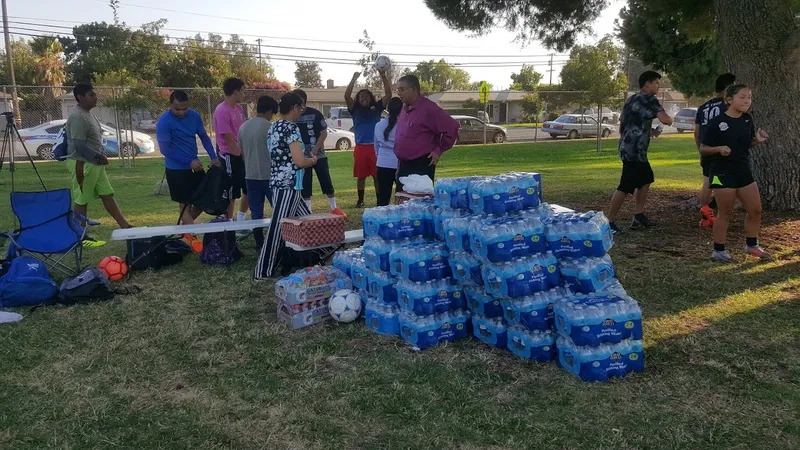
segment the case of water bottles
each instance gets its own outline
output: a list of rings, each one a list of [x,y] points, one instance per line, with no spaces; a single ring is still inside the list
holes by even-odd
[[[345,273],[348,278],[352,279],[352,270],[353,262],[357,259],[363,259],[362,252],[362,248],[357,248],[337,252],[333,258],[333,266],[337,268],[344,273]]]
[[[443,226],[446,245],[452,251],[471,252],[470,241],[470,228],[474,222],[481,217],[477,215],[463,215],[445,221]]]
[[[398,279],[385,272],[377,271],[372,271],[368,277],[368,291],[369,295],[386,304],[396,304],[398,300],[396,286],[398,282]]]
[[[493,214],[504,214],[537,207],[540,203],[541,189],[541,176],[537,173],[511,173],[492,177],[474,179],[469,182],[468,190],[470,198],[470,208],[474,213]]]
[[[594,293],[587,295],[580,294],[557,301],[554,306],[555,322],[559,334],[570,339],[578,346],[597,346],[603,344],[615,344],[627,339],[639,340],[643,339],[642,313],[637,302],[630,297],[603,293]]]
[[[472,312],[489,318],[504,317],[504,306],[500,300],[489,295],[485,291],[482,285],[470,284],[465,284],[464,288],[468,309]]]
[[[447,178],[438,180],[435,185],[434,192],[436,205],[440,208],[465,209],[469,209],[470,203],[469,186],[471,181],[483,178],[481,177],[461,177],[457,178]]]
[[[546,238],[549,249],[559,258],[602,257],[613,247],[613,234],[608,221],[604,214],[591,212],[584,213],[556,214],[546,227]]]
[[[507,337],[508,325],[502,317],[489,318],[479,314],[473,314],[472,319],[473,335],[482,342],[488,345],[502,349],[507,349]]]
[[[644,361],[643,346],[641,340],[624,340],[615,344],[604,344],[592,347],[575,345],[573,341],[566,337],[560,335],[557,341],[560,365],[567,371],[585,381],[605,381],[611,377],[620,377],[632,372],[641,372],[644,368]]]
[[[557,356],[556,340],[557,336],[552,330],[531,330],[519,325],[511,325],[507,331],[507,344],[508,350],[518,357],[528,360],[534,360],[540,362],[548,362],[554,360]]]
[[[450,279],[421,282],[416,282],[405,279],[400,279],[396,286],[399,304],[401,309],[421,316],[425,316],[452,310],[465,308],[465,297],[461,286]]]
[[[400,311],[397,304],[388,304],[375,298],[369,297],[366,302],[364,309],[365,313],[365,322],[368,328],[380,334],[398,336],[400,335],[399,318]]]
[[[469,210],[463,209],[437,208],[434,212],[433,216],[435,237],[442,241],[446,240],[446,236],[444,228],[444,223],[450,219],[470,215]]]
[[[416,282],[424,282],[449,278],[451,274],[451,269],[448,260],[449,252],[443,243],[429,243],[421,245],[408,245],[395,248],[391,250],[389,259],[391,272],[394,276]]]
[[[509,216],[473,222],[469,229],[470,243],[470,248],[474,254],[492,263],[505,262],[547,252],[547,246],[545,238],[545,227],[541,220],[535,217]]]
[[[560,265],[561,273],[567,287],[573,292],[586,294],[601,290],[605,288],[615,280],[616,273],[611,258],[607,255],[600,258],[592,257],[573,259],[560,259]]]
[[[468,337],[470,332],[470,313],[463,310],[454,310],[432,315],[420,316],[408,311],[401,311],[399,317],[400,334],[403,340],[416,348],[423,350],[437,345],[442,342],[451,342]]]
[[[449,261],[453,278],[462,283],[472,283],[483,284],[483,280],[481,272],[482,268],[482,262],[478,257],[466,252],[455,252],[450,254]]]
[[[334,266],[315,266],[300,270],[283,278],[275,283],[275,294],[282,301],[288,305],[296,305],[328,299],[339,289],[352,289],[351,281],[344,272]]]
[[[526,258],[522,258],[509,262],[493,264],[483,264],[482,273],[486,292],[492,296],[516,298],[531,295],[537,292],[546,291],[562,285],[559,264],[557,258],[550,252]]]
[[[554,305],[558,300],[567,296],[569,292],[564,288],[559,287],[545,292],[538,292],[529,296],[513,299],[500,300],[504,308],[503,315],[506,321],[512,325],[519,325],[529,330],[549,330],[553,328],[554,322]]]

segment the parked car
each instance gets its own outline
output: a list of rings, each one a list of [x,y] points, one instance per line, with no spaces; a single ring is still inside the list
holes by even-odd
[[[327,137],[324,146],[325,149],[349,150],[355,147],[355,136],[353,132],[334,128],[327,128]]]
[[[333,107],[330,111],[330,115],[327,120],[328,128],[335,128],[345,130],[352,132],[354,131],[354,126],[352,116],[347,108],[348,107]]]
[[[137,127],[138,129],[148,131],[155,131],[156,127],[157,119],[148,119],[146,120],[142,120],[138,122]]]
[[[460,127],[458,133],[457,143],[483,143],[484,122],[475,117],[459,115],[453,115],[452,117],[459,122]],[[487,142],[502,143],[506,141],[507,137],[507,129],[496,125],[486,124],[486,130]]]
[[[551,138],[555,139],[560,136],[567,136],[568,139],[575,139],[581,137],[586,137],[597,136],[598,125],[596,118],[587,115],[571,114],[566,114],[559,117],[554,121],[545,122],[542,127],[543,132],[550,134]],[[601,126],[601,137],[605,138],[610,136],[615,130],[614,126],[603,123]]]
[[[678,112],[674,117],[673,127],[676,128],[678,133],[682,133],[685,131],[694,131],[695,125],[696,120],[697,108],[685,108],[678,111]]]
[[[139,132],[127,130],[119,130],[121,141],[117,136],[117,130],[105,124],[101,124],[103,145],[107,156],[118,156],[121,149],[123,156],[133,156],[137,154],[148,154],[155,152],[155,143],[149,135]],[[53,159],[53,146],[66,121],[65,119],[51,121],[40,125],[19,130],[20,135],[31,155],[48,160]],[[24,150],[18,142],[15,146],[15,155],[25,156]]]
[[[602,123],[616,123],[619,117],[619,114],[604,106],[601,113],[601,119]],[[598,118],[597,110],[592,108],[591,108],[581,110],[579,109],[573,111],[573,114],[590,116],[596,119]]]

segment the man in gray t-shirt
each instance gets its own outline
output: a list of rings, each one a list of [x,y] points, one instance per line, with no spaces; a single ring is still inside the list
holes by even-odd
[[[267,138],[273,116],[278,113],[278,103],[274,98],[267,96],[261,96],[257,102],[257,115],[244,123],[239,129],[237,142],[243,153],[245,168],[245,177],[252,220],[264,219],[265,198],[272,205],[269,183],[271,168],[271,161],[267,146]],[[259,250],[264,244],[263,228],[258,228],[253,230],[256,243]]]

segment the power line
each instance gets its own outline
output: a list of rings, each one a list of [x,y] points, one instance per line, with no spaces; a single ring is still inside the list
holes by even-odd
[[[552,58],[553,54],[531,55],[505,55],[499,54],[477,55],[455,54],[435,54],[413,53],[392,53],[393,56],[410,56],[440,58],[454,57],[463,58],[525,58],[529,59],[534,58]],[[263,47],[268,48],[284,49],[306,51],[352,54],[364,54],[365,50],[347,50],[331,49],[311,48],[291,46],[283,46],[263,44]],[[17,21],[11,21],[11,23],[21,25],[27,25],[39,27],[65,29],[71,30],[74,28],[70,27]],[[166,36],[160,36],[166,39],[181,40],[196,40],[193,38],[186,38]],[[37,30],[15,27],[29,31],[48,32],[45,30]]]
[[[358,59],[346,59],[323,56],[323,57],[304,55],[269,53],[268,58],[283,61],[291,61],[298,60],[325,63],[340,63],[358,65]],[[465,68],[518,67],[525,63],[540,63],[542,62],[522,61],[472,61],[470,62],[447,62],[452,66]],[[228,57],[247,56],[255,58],[259,56],[258,51],[234,50],[204,47],[202,48],[207,52]],[[40,34],[32,34],[15,31],[20,30],[25,32],[46,33],[50,30],[44,30],[17,26],[13,26],[12,34],[36,37],[54,37]],[[419,62],[409,61],[395,61],[395,66],[406,67],[416,67]],[[159,36],[154,37],[166,38],[193,43],[205,42],[192,38],[183,38]],[[68,33],[75,37],[100,38],[105,36],[85,34],[78,34]],[[182,49],[188,44],[171,44],[165,42],[161,45],[178,49]],[[244,44],[248,46],[254,46],[251,44]],[[299,48],[296,50],[305,50]]]

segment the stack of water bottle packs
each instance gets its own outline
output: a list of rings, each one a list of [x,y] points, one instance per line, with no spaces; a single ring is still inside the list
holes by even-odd
[[[641,312],[636,301],[629,297],[617,280],[613,263],[607,254],[614,242],[607,218],[601,213],[557,213],[543,201],[540,175],[536,173],[511,173],[492,177],[443,178],[435,183],[434,199],[417,199],[401,205],[367,209],[362,217],[366,241],[363,248],[337,254],[333,264],[349,275],[364,299],[366,325],[378,333],[401,336],[407,343],[422,349],[471,335],[489,345],[508,350],[521,358],[545,362],[555,360],[568,371],[588,382],[643,370]]]

